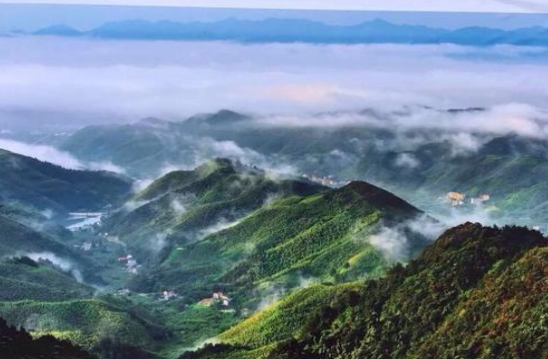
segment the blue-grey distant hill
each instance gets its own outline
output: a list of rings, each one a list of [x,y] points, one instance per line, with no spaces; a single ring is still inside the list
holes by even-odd
[[[168,21],[150,22],[142,20],[136,20],[108,23],[89,31],[82,32],[63,25],[58,25],[42,29],[33,33],[36,35],[77,36],[112,39],[167,40],[226,40],[244,42],[278,42],[333,43],[352,44],[365,43],[430,44],[446,43],[476,46],[487,46],[500,44],[538,46],[548,46],[548,28],[539,26],[508,30],[493,29],[484,27],[469,27],[453,30],[416,25],[399,25],[379,19],[352,26],[336,26],[308,20],[270,19],[258,21],[228,19],[216,22],[176,22]]]

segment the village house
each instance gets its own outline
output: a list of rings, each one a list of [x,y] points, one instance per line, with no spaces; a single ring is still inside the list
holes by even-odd
[[[453,206],[459,206],[464,205],[464,202],[466,198],[466,195],[462,193],[456,192],[448,192],[446,196],[446,198],[450,203]]]
[[[131,254],[127,254],[129,255],[119,257],[118,260],[120,262],[126,262],[126,271],[131,274],[137,274],[138,272],[138,268],[139,266],[137,262]]]
[[[126,262],[132,259],[134,257],[130,254],[129,254],[125,256],[120,256],[118,259],[118,261],[122,262]]]
[[[331,187],[335,187],[341,185],[341,182],[338,181],[334,179],[334,177],[330,175],[325,177],[326,176],[320,176],[304,174],[301,176],[313,182],[318,183],[325,186]]]
[[[121,289],[117,291],[117,295],[120,296],[126,296],[130,294],[130,290],[125,288],[123,289]]]
[[[214,292],[210,298],[205,298],[201,300],[198,304],[209,307],[213,305],[214,304],[218,303],[222,306],[226,307],[230,306],[231,299],[222,292]]]
[[[488,194],[481,194],[480,196],[474,197],[470,199],[470,203],[473,204],[477,205],[481,204],[490,200],[490,195]]]
[[[165,290],[164,292],[163,290],[160,300],[162,300],[167,301],[174,298],[178,297],[178,295],[177,293],[173,291]]]

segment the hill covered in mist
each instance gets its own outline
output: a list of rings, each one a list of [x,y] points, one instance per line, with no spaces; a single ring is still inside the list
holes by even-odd
[[[132,184],[129,179],[107,172],[71,170],[32,158],[0,149],[0,196],[0,200],[4,203],[10,203],[37,210],[51,212],[51,215],[58,214],[64,214],[68,212],[85,211],[91,212],[100,210],[109,205],[117,205],[130,193]]]
[[[1,291],[0,316],[12,324],[24,327],[37,337],[49,335],[68,340],[101,357],[126,359],[138,354],[144,358],[175,357],[197,343],[214,336],[283,296],[323,281],[341,284],[382,275],[395,261],[405,261],[416,255],[431,239],[431,232],[423,227],[440,225],[410,204],[386,191],[364,182],[353,182],[339,189],[332,189],[302,178],[284,176],[228,159],[213,159],[192,170],[173,171],[152,182],[119,207],[103,213],[100,222],[71,231],[62,228],[53,219],[17,206],[3,205],[0,220]],[[60,169],[47,163],[56,174]],[[215,301],[215,294],[225,299]]]
[[[85,161],[111,161],[137,177],[154,177],[174,167],[190,167],[209,158],[223,156],[280,173],[319,179],[325,184],[339,186],[351,180],[363,180],[380,186],[438,216],[456,216],[453,209],[442,200],[449,191],[464,193],[467,198],[463,213],[471,218],[503,223],[519,223],[534,226],[543,226],[547,205],[545,177],[548,171],[547,141],[543,136],[546,121],[542,112],[523,106],[504,106],[490,109],[477,108],[440,110],[419,107],[388,111],[370,110],[295,116],[251,116],[228,111],[194,116],[184,121],[172,122],[150,119],[131,125],[116,125],[84,128],[66,140],[60,148]],[[482,206],[471,205],[471,199],[487,193],[491,198]]]

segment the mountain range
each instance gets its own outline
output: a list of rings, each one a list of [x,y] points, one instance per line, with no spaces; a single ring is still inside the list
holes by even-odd
[[[174,171],[162,176],[114,208],[97,226],[83,232],[65,232],[49,221],[32,210],[3,204],[0,224],[2,284],[0,314],[10,324],[24,327],[36,337],[65,339],[102,358],[219,358],[334,358],[359,357],[422,358],[452,358],[456,355],[489,358],[495,352],[498,358],[543,357],[547,352],[543,323],[547,240],[538,232],[519,227],[495,228],[468,223],[446,231],[433,244],[430,228],[440,224],[397,196],[366,182],[354,181],[333,189],[306,179],[284,177],[237,161],[219,158],[206,162],[192,170]],[[186,125],[202,132],[209,126],[248,120],[232,113],[228,121],[224,116],[195,118]],[[138,272],[129,275],[120,261],[131,252]],[[193,344],[214,336],[221,343],[188,352]],[[87,281],[102,281],[105,289],[98,291]],[[2,337],[15,336],[13,329],[3,326]],[[91,243],[88,253],[79,248],[83,240]],[[32,163],[36,161],[18,155],[17,160]],[[8,350],[20,350],[14,340]],[[215,303],[215,295],[226,299]],[[74,271],[83,268],[81,277]]]
[[[447,43],[472,46],[489,46],[501,44],[524,46],[548,46],[548,29],[540,26],[510,30],[504,30],[481,27],[469,27],[453,30],[416,25],[403,25],[395,24],[379,19],[352,26],[338,26],[300,19],[269,19],[257,21],[233,19],[214,22],[189,22],[185,23],[169,21],[150,22],[142,20],[132,20],[108,23],[92,30],[82,31],[63,25],[56,25],[38,30],[33,35],[81,37],[116,39],[165,40],[224,40],[244,42],[273,42],[338,43],[348,44],[367,43],[371,44],[386,43],[411,44],[440,44]]]
[[[129,175],[143,178],[154,177],[173,166],[189,167],[205,158],[229,156],[251,165],[266,166],[273,170],[323,179],[338,186],[352,180],[361,180],[377,185],[390,191],[432,214],[445,217],[451,215],[454,209],[442,200],[447,193],[454,191],[468,195],[468,205],[471,198],[487,193],[491,198],[481,206],[462,206],[463,213],[475,213],[479,209],[497,223],[512,223],[544,227],[548,206],[547,190],[548,160],[547,156],[548,142],[541,138],[528,136],[511,131],[496,133],[484,131],[459,131],[459,123],[468,116],[479,117],[474,121],[481,122],[480,116],[489,110],[477,109],[420,109],[428,116],[448,120],[451,125],[440,129],[403,128],[397,124],[379,127],[377,123],[403,122],[413,117],[413,110],[396,115],[379,113],[372,109],[349,113],[319,114],[306,119],[317,126],[298,127],[285,125],[272,120],[225,110],[210,114],[198,115],[176,122],[148,119],[129,125],[91,126],[78,131],[61,143],[58,147],[84,161],[109,161],[126,170]],[[345,123],[344,118],[352,118],[352,122]]]
[[[492,203],[462,210],[497,207],[517,215],[526,213],[524,207],[544,208],[545,141],[516,134],[476,134],[483,144],[475,151],[455,156],[454,146],[442,131],[412,149],[403,150],[372,141],[401,139],[398,133],[356,121],[333,130],[267,126],[255,117],[226,110],[217,113],[197,115],[178,123],[149,118],[132,125],[97,126],[80,130],[58,146],[79,158],[112,162],[128,171],[143,162],[156,164],[150,183],[107,172],[69,170],[4,150],[0,159],[4,175],[0,203],[0,316],[10,325],[25,328],[38,341],[31,346],[54,345],[60,353],[88,353],[104,359],[243,358],[286,359],[309,358],[446,358],[463,357],[540,358],[546,356],[546,252],[548,242],[539,231],[513,226],[500,228],[467,223],[442,232],[448,226],[406,200],[431,188],[433,197],[455,189],[475,195],[489,191]],[[65,217],[77,211],[99,210],[99,220],[68,231]],[[2,344],[12,353],[19,353],[18,332],[0,321]],[[264,164],[291,163],[300,169],[283,172],[260,168]],[[350,180],[327,177],[327,171],[336,172],[343,165]],[[364,179],[372,179],[407,195],[402,197]],[[446,116],[480,109],[439,111]],[[224,151],[234,157],[208,159]],[[437,199],[431,209],[450,205]],[[403,168],[397,161],[407,154]],[[67,340],[79,349],[57,340]]]
[[[270,172],[232,160],[218,158],[208,161],[192,170],[169,172],[104,214],[99,223],[74,231],[63,229],[54,218],[45,217],[33,204],[20,199],[15,202],[18,186],[5,186],[7,202],[0,209],[0,266],[1,270],[0,315],[11,324],[24,327],[37,337],[51,335],[68,340],[101,357],[123,352],[148,358],[177,356],[196,342],[218,334],[280,296],[297,291],[310,283],[325,281],[342,284],[361,279],[380,276],[397,260],[405,260],[415,255],[431,240],[414,223],[436,223],[418,209],[388,192],[364,182],[353,182],[339,189],[332,189],[305,179],[285,178]],[[63,177],[65,170],[17,154],[15,159],[21,163],[48,169],[48,174]],[[230,303],[227,311],[216,305],[204,305],[212,293],[224,292]],[[90,172],[69,183],[79,188],[92,176],[112,176],[102,172]],[[405,237],[397,248],[382,246],[383,235],[393,242]],[[27,176],[38,181],[35,186],[42,188],[41,176]],[[67,202],[79,196],[67,190]],[[175,293],[173,299],[164,300],[165,293]],[[107,181],[104,193],[111,191]]]

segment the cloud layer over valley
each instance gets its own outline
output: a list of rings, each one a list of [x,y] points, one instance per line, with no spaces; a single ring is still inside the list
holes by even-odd
[[[181,119],[199,112],[209,112],[224,108],[260,114],[297,114],[327,111],[357,110],[369,107],[395,109],[405,105],[423,105],[439,108],[505,105],[509,103],[524,103],[541,107],[548,92],[544,79],[548,73],[548,52],[544,49],[502,46],[490,48],[470,48],[454,46],[353,45],[260,44],[248,45],[220,42],[110,41],[52,38],[15,37],[0,39],[0,45],[5,51],[0,63],[0,125],[13,124],[19,115],[24,122],[34,117],[35,123],[51,122],[68,126],[119,121],[132,121],[149,116],[171,119]],[[29,116],[29,112],[49,114],[45,116]],[[8,113],[11,121],[3,120]]]

